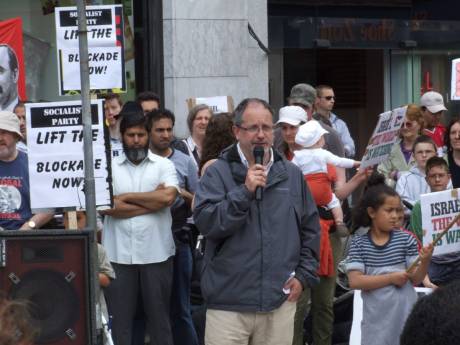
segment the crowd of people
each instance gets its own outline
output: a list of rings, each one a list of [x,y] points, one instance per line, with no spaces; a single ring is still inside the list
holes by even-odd
[[[175,115],[163,106],[158,95],[149,91],[140,93],[135,100],[124,103],[118,93],[105,96],[105,124],[108,128],[112,156],[111,171],[114,207],[99,212],[101,236],[99,280],[108,306],[106,320],[111,319],[111,333],[115,345],[141,345],[148,338],[150,344],[198,345],[267,344],[305,345],[304,320],[309,312],[312,317],[313,345],[332,345],[334,317],[333,307],[338,263],[345,258],[350,289],[361,289],[364,303],[361,344],[398,344],[405,322],[417,300],[414,286],[420,285],[441,290],[460,276],[460,252],[433,257],[433,245],[422,242],[420,194],[460,187],[460,119],[455,119],[446,129],[441,122],[442,113],[446,110],[442,96],[434,90],[423,94],[419,105],[409,104],[396,144],[387,159],[375,168],[359,169],[355,143],[344,120],[332,112],[335,104],[334,89],[326,85],[297,84],[292,88],[287,104],[276,114],[266,101],[256,98],[243,99],[231,113],[214,114],[209,106],[201,104],[190,109],[187,120],[190,135],[183,139],[174,136]],[[33,213],[30,204],[27,147],[24,103],[18,103],[12,110],[0,111],[0,227],[6,230],[29,230],[45,227],[57,214],[51,212]],[[195,320],[190,300],[192,280],[196,273],[201,277],[200,292],[204,300],[206,321]],[[365,189],[354,205],[352,221],[347,223],[342,205],[359,188]],[[194,255],[197,241],[206,244],[199,271]],[[407,340],[417,316],[412,316],[402,339]],[[0,321],[10,304],[6,299],[0,301]],[[347,180],[346,168],[358,168],[355,175]],[[351,236],[351,246],[344,254],[344,239]],[[407,271],[418,255],[421,259],[418,265]],[[31,331],[27,341],[36,333]]]

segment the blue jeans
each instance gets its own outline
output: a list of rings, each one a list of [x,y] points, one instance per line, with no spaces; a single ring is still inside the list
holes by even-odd
[[[190,245],[182,243],[176,243],[176,254],[174,258],[173,280],[171,298],[171,322],[174,344],[175,345],[198,345],[198,340],[191,316],[190,297],[192,269],[192,255]]]

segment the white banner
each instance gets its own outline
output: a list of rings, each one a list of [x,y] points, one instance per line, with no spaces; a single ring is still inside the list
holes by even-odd
[[[460,58],[452,60],[451,81],[451,100],[460,100]]]
[[[121,5],[101,5],[99,6],[87,6],[87,19],[90,87],[93,90],[118,89],[125,89],[125,81],[123,48],[124,44],[123,35],[123,18]],[[78,51],[78,41],[77,11],[76,7],[57,7],[55,15],[56,23],[56,35],[58,70],[60,93],[62,95],[81,89],[80,77],[80,61]]]
[[[232,96],[213,96],[211,97],[202,97],[190,98],[186,100],[187,105],[189,110],[195,106],[200,104],[204,104],[210,107],[211,111],[215,114],[224,113],[230,113],[234,111],[233,100]]]
[[[353,295],[353,318],[352,325],[349,342],[349,345],[362,345],[361,338],[361,328],[363,316],[363,302],[361,294],[361,290],[354,290]],[[420,287],[415,287],[417,294],[418,298],[428,295],[434,291],[430,288]]]
[[[423,243],[425,245],[431,243],[438,234],[443,231],[452,220],[460,211],[460,202],[458,195],[459,189],[454,189],[445,191],[430,193],[421,195],[421,211],[422,215]],[[460,221],[456,223],[438,243],[435,247],[433,255],[438,255],[460,251]]]
[[[38,103],[26,103],[27,139],[31,204],[31,209],[54,208],[72,208],[85,209],[84,180],[84,162],[82,117],[80,101],[70,101],[68,102]],[[94,175],[96,188],[96,206],[105,206],[111,204],[110,189],[108,178],[107,160],[104,136],[103,108],[102,100],[93,100],[91,106],[93,141]]]
[[[214,97],[197,97],[195,102],[197,105],[200,104],[205,104],[209,106],[214,114],[229,112],[233,111],[229,109],[229,101],[227,96],[216,96]]]
[[[121,47],[94,47],[89,54],[89,59],[90,89],[103,89],[122,88],[123,84],[122,76],[119,69],[122,56]],[[64,90],[79,90],[81,86],[80,79],[74,76],[79,76],[80,70],[78,49],[63,49],[61,52],[62,69],[63,80],[62,81]]]
[[[364,168],[378,164],[384,161],[390,153],[392,148],[398,137],[398,133],[404,120],[407,106],[405,106],[380,114],[376,127],[370,139],[362,159],[360,168],[364,169]]]

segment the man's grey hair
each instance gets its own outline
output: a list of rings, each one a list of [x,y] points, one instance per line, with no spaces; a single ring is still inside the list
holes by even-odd
[[[242,119],[244,113],[249,104],[255,103],[258,104],[262,105],[263,107],[269,111],[273,119],[274,113],[274,112],[270,105],[265,101],[261,99],[257,98],[246,98],[238,104],[234,111],[234,120],[233,118],[234,125],[238,126],[242,124],[243,120]]]

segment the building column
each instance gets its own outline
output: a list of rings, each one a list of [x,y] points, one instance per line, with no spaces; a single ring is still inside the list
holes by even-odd
[[[175,128],[176,136],[183,137],[188,135],[186,120],[188,112],[185,99],[192,97],[233,96],[235,105],[247,97],[257,97],[268,100],[268,56],[249,34],[248,23],[250,23],[256,34],[264,44],[268,46],[267,23],[267,0],[168,0],[163,2],[164,83],[165,107],[173,110],[177,118]]]

